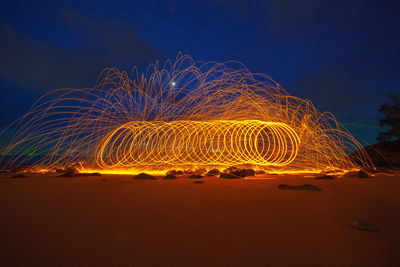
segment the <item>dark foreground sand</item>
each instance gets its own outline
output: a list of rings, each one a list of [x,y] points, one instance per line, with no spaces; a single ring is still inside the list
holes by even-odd
[[[46,176],[11,179],[6,175],[0,177],[0,266],[177,266],[237,266],[322,266],[400,266],[400,174],[393,176],[377,176],[369,179],[347,178],[336,180],[316,180],[305,177],[279,177],[262,180],[226,180],[218,178],[204,178],[205,184],[193,184],[194,179],[159,180],[155,181],[132,180],[130,176],[112,176],[68,178],[58,178]],[[295,185],[311,183],[320,187],[322,191],[294,191],[277,189],[280,183]],[[375,224],[381,229],[378,233],[362,231],[349,227],[353,220],[365,220]]]

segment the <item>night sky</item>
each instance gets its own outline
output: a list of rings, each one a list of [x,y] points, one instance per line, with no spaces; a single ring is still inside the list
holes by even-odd
[[[2,1],[0,13],[0,91],[0,129],[4,127],[25,113],[35,100],[44,93],[56,88],[80,88],[93,86],[100,71],[108,66],[128,70],[136,64],[144,71],[145,66],[158,59],[162,62],[169,58],[175,58],[179,51],[190,55],[196,60],[224,62],[230,60],[239,60],[252,72],[268,74],[291,94],[303,98],[310,98],[320,111],[331,111],[359,140],[374,143],[380,129],[377,110],[381,104],[388,101],[386,94],[400,94],[400,10],[398,1],[367,1],[282,0],[150,1],[84,1],[80,0],[62,1],[13,1]]]

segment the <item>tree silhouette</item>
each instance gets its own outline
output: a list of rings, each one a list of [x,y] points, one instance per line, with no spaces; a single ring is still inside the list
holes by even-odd
[[[400,101],[397,95],[388,95],[392,102],[391,104],[382,104],[378,111],[384,113],[384,118],[379,120],[379,125],[383,127],[384,126],[390,126],[389,130],[385,132],[380,132],[377,140],[382,141],[389,141],[395,138],[400,141]]]

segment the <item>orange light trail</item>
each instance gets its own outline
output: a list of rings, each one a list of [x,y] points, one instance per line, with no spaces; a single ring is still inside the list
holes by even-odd
[[[161,121],[145,122],[130,122],[119,127],[106,136],[98,149],[96,156],[98,165],[107,169],[126,167],[133,167],[139,165],[228,165],[249,164],[283,166],[293,161],[298,153],[299,137],[293,129],[284,123],[270,122],[265,122],[254,120],[235,121],[231,120],[218,120],[214,121],[179,121],[165,122]]]
[[[7,128],[17,132],[0,152],[8,157],[0,161],[0,167],[4,169],[29,164],[44,169],[63,168],[79,161],[83,169],[114,173],[130,172],[130,170],[151,170],[156,172],[176,168],[222,168],[234,165],[245,165],[275,173],[316,172],[330,170],[347,170],[374,167],[373,163],[359,142],[328,112],[320,113],[310,101],[289,95],[281,86],[266,75],[252,73],[238,62],[219,63],[194,61],[188,56],[179,54],[175,61],[168,60],[162,67],[158,62],[150,65],[145,73],[140,75],[136,68],[129,74],[113,68],[102,71],[94,88],[78,89],[59,89],[46,94],[36,102],[28,112]]]

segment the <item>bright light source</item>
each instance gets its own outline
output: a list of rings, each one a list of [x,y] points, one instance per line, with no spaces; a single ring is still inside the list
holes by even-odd
[[[175,82],[171,82],[171,85],[174,86],[177,84]]]

